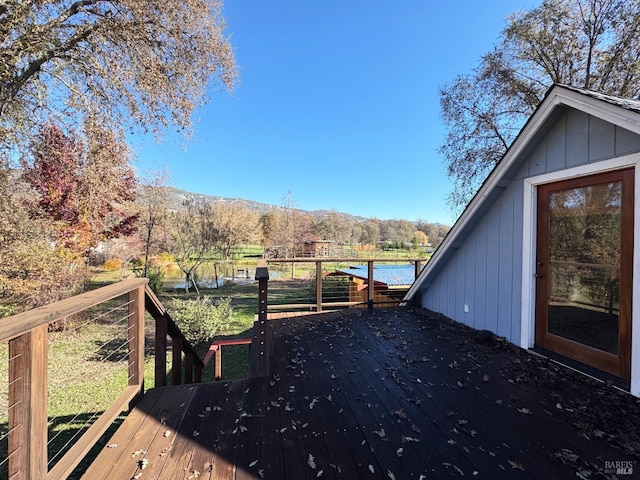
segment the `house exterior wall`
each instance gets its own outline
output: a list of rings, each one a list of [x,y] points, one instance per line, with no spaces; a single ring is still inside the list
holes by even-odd
[[[521,185],[517,182],[509,186],[464,241],[447,266],[423,293],[421,299],[421,306],[436,311],[476,329],[489,330],[518,344],[521,332],[519,319],[521,291],[514,282],[514,278],[521,278],[522,272],[521,254],[522,250],[522,215],[515,211],[522,203]]]
[[[640,136],[580,111],[567,108],[542,138],[518,161],[506,187],[469,231],[464,234],[459,247],[439,274],[430,279],[427,286],[420,294],[420,304],[425,308],[439,312],[473,328],[489,330],[525,348],[531,346],[532,336],[522,329],[532,328],[532,319],[522,319],[527,313],[523,306],[523,281],[523,251],[531,251],[535,240],[535,229],[528,239],[522,234],[528,220],[523,218],[526,179],[594,163],[613,161],[616,157],[640,151]]]

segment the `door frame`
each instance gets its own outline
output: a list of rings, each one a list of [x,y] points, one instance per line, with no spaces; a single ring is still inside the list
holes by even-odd
[[[631,322],[632,308],[633,248],[634,177],[635,173],[633,167],[564,180],[539,185],[537,203],[539,221],[536,234],[538,243],[536,285],[537,290],[535,321],[535,344],[627,380],[630,379]],[[616,181],[621,183],[621,214],[619,223],[621,229],[620,246],[620,273],[618,328],[618,348],[616,354],[610,353],[548,331],[548,297],[550,285],[549,254],[550,243],[549,210],[549,197],[553,192],[606,184]],[[546,193],[543,199],[540,194],[543,189]]]
[[[535,315],[536,283],[535,278],[537,218],[537,185],[633,167],[635,168],[634,217],[633,272],[640,272],[640,152],[610,159],[543,174],[523,179],[522,230],[522,289],[520,343],[521,348],[533,348],[535,340]],[[631,372],[630,389],[632,394],[640,397],[640,304],[637,309],[632,306],[631,327],[632,342],[631,349]],[[632,299],[640,298],[640,274],[634,274],[632,284]]]

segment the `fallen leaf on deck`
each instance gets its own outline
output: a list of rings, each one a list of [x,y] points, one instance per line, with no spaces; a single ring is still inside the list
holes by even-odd
[[[517,469],[523,471],[524,471],[524,468],[522,464],[521,463],[510,460],[508,460],[509,463],[513,469]]]
[[[394,412],[392,413],[400,418],[405,419],[407,418],[407,414],[405,413],[403,409],[399,409],[401,410],[392,411]]]
[[[315,469],[316,469],[316,467],[315,458],[312,456],[314,455],[309,454],[307,463],[310,468]]]

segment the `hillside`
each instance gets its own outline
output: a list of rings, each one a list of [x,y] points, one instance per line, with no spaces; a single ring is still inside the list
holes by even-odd
[[[403,219],[394,219],[390,220],[378,220],[375,236],[379,235],[380,240],[387,242],[410,242],[416,230],[421,231],[427,235],[430,243],[434,248],[438,246],[444,238],[450,227],[442,224],[423,221],[416,222]],[[166,187],[170,192],[170,202],[169,209],[178,210],[188,203],[227,203],[238,205],[261,214],[267,213],[280,207],[277,206],[239,198],[228,198],[191,192],[173,187]],[[300,211],[313,217],[316,222],[320,222],[331,214],[337,214],[344,223],[351,225],[350,232],[347,236],[352,241],[359,242],[363,234],[361,230],[366,229],[357,224],[368,224],[371,219],[342,212],[337,212],[326,210],[317,210],[311,211],[300,209]],[[331,238],[338,238],[335,232],[331,232]]]
[[[171,193],[171,204],[169,208],[177,210],[181,208],[185,203],[190,202],[198,203],[202,202],[207,203],[228,203],[238,205],[261,214],[266,213],[278,207],[277,206],[239,198],[228,198],[191,192],[173,187],[167,187]],[[321,220],[332,212],[328,210],[316,210],[310,211],[300,209],[301,211],[310,215],[317,220]],[[344,220],[352,222],[363,222],[368,219],[365,217],[357,216],[342,212],[337,212]]]

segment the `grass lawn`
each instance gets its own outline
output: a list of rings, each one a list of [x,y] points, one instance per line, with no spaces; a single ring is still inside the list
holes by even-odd
[[[215,299],[231,298],[231,303],[234,313],[233,319],[225,323],[214,335],[214,340],[246,338],[251,338],[254,319],[257,309],[258,283],[242,284],[227,284],[217,289],[201,289],[201,295],[209,296]],[[248,346],[225,346],[222,351],[223,359],[222,363],[223,367],[222,375],[224,379],[239,378],[246,376],[248,368]],[[170,310],[170,303],[172,299],[185,299],[198,297],[195,292],[186,293],[182,290],[167,290],[160,292],[158,296],[165,306]],[[210,346],[209,342],[202,342],[193,346],[202,359]],[[203,381],[214,381],[214,366],[212,361],[204,372]]]
[[[49,419],[49,454],[50,466],[54,464],[69,446],[73,444],[80,435],[118,396],[126,386],[128,377],[125,302],[121,299],[116,299],[69,323],[65,328],[49,333],[48,407]],[[219,289],[207,290],[200,293],[217,298],[231,297],[235,316],[216,334],[215,339],[250,337],[253,320],[257,307],[257,284],[243,285],[226,285]],[[248,348],[244,346],[223,348],[223,378],[234,378],[246,376],[248,365]],[[8,385],[6,381],[0,384],[0,462],[7,457],[8,399]],[[153,340],[153,321],[147,316],[146,337],[145,388],[154,387],[154,357],[150,354]],[[158,296],[165,305],[172,299],[194,297],[194,293],[186,294],[182,291],[173,290],[163,292]],[[209,348],[208,341],[194,346],[202,359]],[[213,381],[214,368],[213,361],[205,372],[204,381]],[[8,346],[6,342],[0,345],[0,359],[8,359]],[[8,362],[0,360],[0,369],[4,370],[3,377],[7,378]],[[6,462],[0,466],[0,478],[7,478]],[[111,433],[116,429],[123,417],[114,423]],[[111,434],[107,434],[101,444],[103,448]]]

